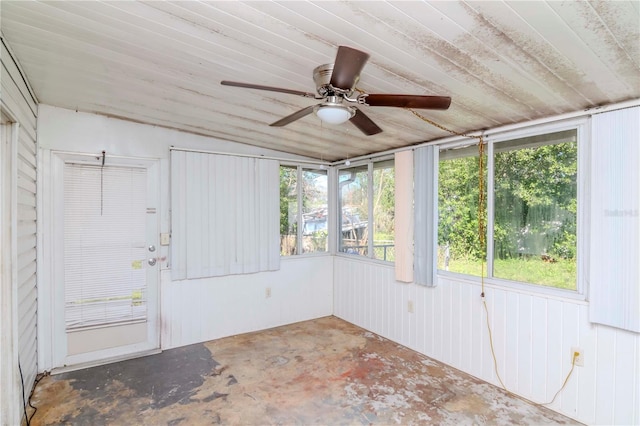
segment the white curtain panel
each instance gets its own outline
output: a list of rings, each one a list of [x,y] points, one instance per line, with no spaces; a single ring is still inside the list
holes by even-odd
[[[640,108],[636,107],[595,115],[592,119],[592,146],[590,182],[591,209],[589,269],[590,321],[640,333]]]
[[[413,238],[414,238],[413,197],[413,177],[414,171],[413,154],[412,150],[397,152],[394,159],[395,169],[395,212],[394,216],[395,244],[395,277],[397,281],[411,283],[414,279]]]
[[[171,150],[171,194],[172,252],[171,267],[173,280],[189,279],[277,270],[280,262],[279,243],[279,163],[273,160],[184,151]]]

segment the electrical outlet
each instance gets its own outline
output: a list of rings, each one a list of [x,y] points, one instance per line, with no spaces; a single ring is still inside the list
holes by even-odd
[[[271,296],[271,288],[269,287],[267,287],[265,291],[265,296],[266,298],[270,298]]]
[[[584,354],[581,348],[576,347],[572,347],[571,350],[571,355],[574,360],[576,366],[584,366]]]
[[[414,305],[413,301],[409,300],[407,304],[407,308],[409,313],[414,313]]]

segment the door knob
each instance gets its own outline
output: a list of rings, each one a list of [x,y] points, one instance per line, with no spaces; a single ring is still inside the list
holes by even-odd
[[[150,266],[154,266],[156,263],[156,258],[150,258],[148,259],[148,263]]]
[[[154,245],[150,245],[148,248],[149,252],[155,252],[156,248]]]

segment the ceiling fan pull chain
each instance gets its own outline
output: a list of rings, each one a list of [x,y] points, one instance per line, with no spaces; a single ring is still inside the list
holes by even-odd
[[[478,136],[461,133],[447,128],[423,116],[414,110],[410,108],[405,108],[417,117],[421,119],[421,120],[438,128],[454,135],[463,137],[479,139],[477,140],[482,141],[482,135]]]

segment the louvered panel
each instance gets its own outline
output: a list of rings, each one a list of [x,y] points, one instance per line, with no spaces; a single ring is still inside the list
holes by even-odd
[[[35,232],[28,232],[22,234],[24,235],[19,236],[17,243],[17,250],[18,256],[31,250],[36,246],[36,237]]]
[[[21,305],[25,304],[26,305],[37,299],[36,279],[35,270],[33,270],[33,273],[27,274],[23,277],[19,277],[19,279],[23,284],[18,290],[18,304]]]
[[[18,136],[18,141],[20,145],[20,148],[18,152],[18,158],[20,162],[26,162],[31,165],[35,167],[35,163],[36,147],[33,136],[26,132],[20,132]]]
[[[2,91],[3,101],[7,104],[15,104],[19,105],[25,102],[25,98],[16,85],[15,78],[20,79],[20,76],[11,76],[11,68],[6,66],[6,62],[2,62],[2,69],[3,79],[6,83],[2,85]],[[36,117],[31,109],[26,105],[22,108],[18,108],[14,113],[17,117],[13,117],[21,124],[22,128],[21,132],[25,132],[31,137],[35,139],[35,129]],[[8,55],[3,45],[2,55]]]
[[[25,236],[32,236],[36,234],[36,228],[37,230],[36,222],[34,221],[27,221],[23,223],[22,223],[20,227],[19,226],[17,234],[18,238]]]
[[[22,188],[18,188],[17,199],[18,204],[22,206],[26,209],[35,209],[36,205],[36,201],[31,191],[26,190]]]
[[[19,221],[35,221],[36,219],[36,212],[34,208],[30,206],[24,205],[18,205],[17,207],[17,211],[19,219]]]
[[[20,329],[20,333],[25,337],[21,341],[19,346],[20,360],[21,366],[23,366],[23,373],[25,381],[25,385],[31,380],[35,378],[35,374],[31,371],[27,371],[24,366],[29,366],[37,364],[37,358],[36,343],[37,335],[36,320],[34,319],[28,323],[25,323],[24,327]],[[34,309],[29,311],[35,317],[35,306]],[[31,389],[27,389],[26,396],[28,397]]]
[[[21,282],[30,279],[36,272],[36,263],[31,260],[30,261],[26,261],[22,268],[21,267],[18,271],[18,281]]]
[[[28,132],[20,132],[18,140],[17,163],[17,211],[18,215],[17,228],[17,260],[18,278],[19,354],[23,371],[25,386],[25,394],[29,394],[37,372],[37,335],[36,331],[37,313],[36,246],[37,242],[35,224],[36,216],[36,144]]]
[[[490,286],[485,291],[499,371],[509,390],[534,401],[548,402],[562,385],[571,365],[571,347],[580,347],[585,354],[585,367],[576,367],[572,377],[551,408],[586,423],[609,424],[634,424],[638,422],[637,389],[640,384],[638,357],[640,350],[640,338],[638,334],[590,324],[588,320],[588,303],[554,298]],[[437,287],[431,288],[395,282],[390,266],[364,262],[340,256],[334,260],[334,315],[368,329],[499,386],[488,341],[486,318],[479,294],[480,286],[470,282],[440,277]],[[369,328],[371,315],[382,315],[387,325],[380,331]],[[407,312],[407,300],[417,300],[413,314]],[[382,292],[374,291],[379,286],[385,287]]]
[[[21,338],[19,344],[24,347],[32,347],[32,346],[36,340],[35,330],[37,306],[35,291],[35,289],[22,300],[20,306],[24,317],[29,319],[21,321],[19,325],[18,331]],[[21,357],[23,353],[26,357],[28,353],[20,352]]]
[[[16,121],[19,126],[12,126],[11,139],[7,140],[4,151],[8,156],[2,159],[2,168],[9,167],[5,177],[11,177],[4,189],[9,189],[5,195],[11,200],[6,217],[11,218],[11,222],[4,222],[0,225],[5,229],[11,229],[11,240],[10,250],[3,252],[3,262],[13,273],[7,277],[10,282],[2,282],[13,289],[6,293],[17,301],[16,305],[6,301],[2,302],[9,310],[3,313],[3,331],[18,337],[17,353],[13,353],[10,348],[3,348],[3,366],[14,367],[6,364],[7,359],[11,364],[18,359],[23,375],[23,383],[18,382],[14,374],[3,374],[3,408],[7,409],[1,417],[3,422],[19,424],[23,408],[19,404],[23,397],[18,396],[23,385],[25,398],[30,394],[37,371],[37,347],[36,324],[37,317],[36,270],[35,205],[36,207],[35,186],[36,118],[37,106],[25,79],[18,69],[5,45],[6,41],[3,36],[0,49],[1,67],[0,92],[2,96],[3,120],[7,113],[11,115],[10,119]],[[12,276],[18,279],[12,282]],[[17,317],[17,323],[12,319]]]
[[[19,116],[14,118],[20,123],[26,135],[35,140],[36,127],[37,105],[15,62],[11,60],[11,56],[3,41],[0,45],[0,56],[7,59],[2,61],[1,65],[3,69],[3,79],[7,79],[3,83],[3,96],[10,95],[12,100],[6,100],[6,105],[11,105],[16,107],[15,111],[11,111]]]
[[[26,208],[32,208],[36,205],[32,201],[27,199],[35,194],[36,181],[35,176],[32,176],[31,173],[26,172],[22,169],[30,168],[35,169],[35,166],[22,162],[18,159],[18,170],[17,174],[18,192],[18,204],[22,205]]]

